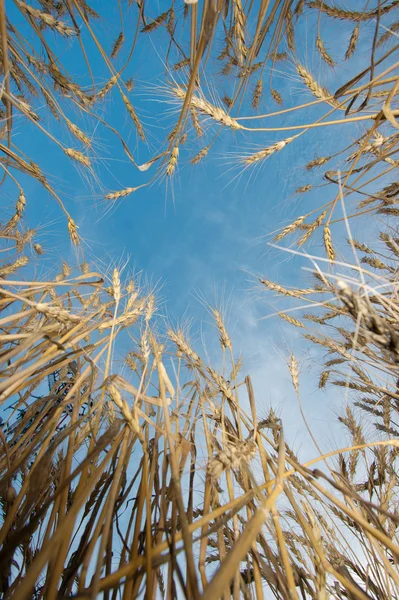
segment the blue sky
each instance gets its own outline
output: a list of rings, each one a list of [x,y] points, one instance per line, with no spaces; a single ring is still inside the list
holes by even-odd
[[[211,334],[211,319],[200,298],[225,310],[236,353],[244,353],[244,372],[250,372],[255,382],[260,416],[272,405],[284,416],[289,435],[299,447],[307,442],[286,364],[291,352],[295,352],[304,372],[301,381],[304,404],[311,423],[317,432],[323,433],[326,446],[335,445],[339,435],[332,425],[338,400],[335,391],[318,392],[317,383],[323,353],[304,344],[297,331],[278,319],[262,319],[267,315],[281,309],[281,301],[269,293],[264,293],[256,283],[257,273],[282,284],[306,287],[308,276],[300,267],[311,265],[307,259],[293,257],[269,247],[270,233],[304,213],[330,198],[332,191],[323,185],[306,194],[295,195],[296,188],[307,183],[319,185],[324,183],[317,173],[304,173],[304,166],[317,156],[332,154],[357,137],[362,127],[347,125],[345,129],[322,128],[308,133],[252,171],[240,172],[236,158],[288,137],[289,132],[246,134],[223,132],[206,158],[196,166],[191,166],[189,160],[209,142],[215,129],[209,121],[203,121],[205,135],[198,141],[190,130],[188,143],[181,148],[177,172],[167,182],[164,178],[128,197],[107,211],[109,204],[102,198],[107,192],[148,182],[152,171],[140,172],[127,160],[118,141],[104,128],[98,127],[91,156],[97,177],[89,176],[65,158],[60,149],[29,125],[15,123],[21,134],[21,148],[46,166],[51,180],[79,225],[87,260],[111,271],[114,265],[125,265],[126,272],[143,272],[143,278],[159,289],[158,314],[173,324],[192,322],[192,344],[214,356],[218,333]],[[103,107],[104,115],[123,135],[139,164],[147,161],[159,147],[156,142],[172,129],[177,116],[176,104],[166,102],[164,66],[158,51],[168,40],[161,28],[156,34],[140,42],[126,77],[133,76],[134,88],[129,96],[149,134],[148,146],[138,145],[134,128],[116,92],[106,97]],[[38,240],[46,253],[32,263],[38,275],[59,270],[59,258],[80,259],[67,238],[65,221],[58,207],[36,182],[22,178],[27,199],[27,218],[30,225],[38,226]],[[315,40],[316,23],[310,18],[303,21],[296,39],[302,61],[323,84],[334,91],[338,83],[334,71],[322,65],[314,49],[308,56],[304,50],[309,36]],[[281,63],[282,75],[274,78],[274,86],[283,96],[285,108],[313,100],[295,73],[293,59]],[[342,62],[351,28],[346,24],[323,20],[322,31],[326,45],[340,48],[338,59]],[[101,14],[106,6],[109,20],[98,26],[107,51],[120,31],[117,12],[104,0],[95,4]],[[103,85],[109,78],[109,72],[91,43],[87,42],[96,84]],[[204,93],[212,101],[231,91],[221,78],[207,75]],[[313,121],[308,110],[267,121],[274,127]],[[75,138],[64,132],[39,107],[38,112],[51,133],[61,136],[66,145],[77,147]],[[65,63],[76,76],[85,71],[79,50],[65,52]],[[77,109],[67,115],[87,132],[92,131],[93,123]],[[364,54],[361,47],[358,58],[347,67],[348,79],[361,65]],[[362,241],[370,224],[358,221],[353,233]],[[148,17],[157,17],[167,5],[163,2],[153,2]],[[261,104],[261,112],[278,110],[267,94]],[[15,202],[15,190],[10,187],[3,202],[9,206]],[[310,251],[325,255],[318,237]],[[127,52],[127,44],[115,64],[121,65]],[[249,104],[243,106],[241,114],[253,114]],[[328,168],[338,169],[341,163],[332,161]],[[327,110],[324,105],[315,109],[319,115]]]

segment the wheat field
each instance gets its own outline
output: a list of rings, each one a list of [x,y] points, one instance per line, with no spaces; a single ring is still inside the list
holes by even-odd
[[[399,132],[399,5],[397,1],[251,0],[124,0],[101,2],[78,0],[0,0],[2,86],[0,158],[2,195],[0,289],[1,322],[0,433],[0,598],[23,600],[166,598],[206,599],[375,600],[399,598],[398,492],[399,410],[399,302],[398,298]],[[260,178],[286,152],[312,145],[317,135],[314,158],[304,166],[296,195],[318,198],[311,208],[269,234],[268,241],[289,254],[307,256],[310,272],[299,288],[271,280],[267,271],[255,279],[265,298],[277,298],[279,309],[273,318],[289,324],[308,346],[322,351],[324,366],[318,373],[320,391],[330,385],[346,406],[337,417],[347,444],[304,462],[290,443],[276,408],[263,415],[253,387],[251,369],[235,347],[221,306],[210,306],[219,358],[214,365],[184,327],[165,326],[156,290],[120,267],[93,260],[70,199],[75,179],[61,181],[60,173],[75,171],[110,221],[121,202],[144,202],[149,188],[174,190],[181,169],[233,168],[238,177],[248,180],[248,204],[253,174]],[[69,251],[49,268],[38,268],[48,251],[32,221],[35,213],[53,206]],[[287,358],[287,369],[309,438],[319,445],[304,413],[300,362],[294,353]],[[107,164],[103,139],[111,157],[126,161],[126,181],[111,190],[102,183]],[[141,53],[155,47],[163,72],[155,81],[144,65],[136,79]],[[367,240],[357,240],[351,232],[355,222],[372,223]],[[216,161],[220,138],[235,149],[229,157]],[[339,135],[342,148],[328,155],[329,135]],[[160,122],[148,117],[152,101]]]

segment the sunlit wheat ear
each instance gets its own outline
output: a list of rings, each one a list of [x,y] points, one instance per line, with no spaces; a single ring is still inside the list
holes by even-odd
[[[323,222],[328,213],[328,209],[325,209],[315,220],[314,222],[310,224],[308,229],[304,235],[302,236],[298,242],[298,247],[302,246],[313,234],[316,230]]]
[[[395,33],[399,32],[399,21],[398,21],[394,23],[393,23],[389,26],[388,30],[383,33],[380,37],[377,43],[377,47],[379,47],[389,40]]]
[[[190,64],[190,60],[189,57],[178,62],[173,65],[173,70],[176,71],[188,66]]]
[[[263,80],[259,79],[256,84],[253,92],[252,101],[252,107],[256,110],[259,106],[263,91]]]
[[[59,33],[64,36],[69,37],[75,35],[76,33],[75,29],[67,26],[61,21],[60,21],[54,17],[49,13],[43,12],[25,3],[20,0],[16,0],[16,3],[22,11],[28,13],[32,17],[39,20],[44,25],[56,30]]]
[[[227,349],[232,350],[232,344],[223,320],[219,310],[215,309],[212,312],[216,322],[219,331],[220,337],[220,342],[223,349]]]
[[[299,394],[299,365],[293,353],[288,364],[291,375],[293,386],[298,396]]]
[[[104,196],[106,200],[116,200],[120,198],[125,197],[133,193],[138,189],[140,188],[137,187],[127,187],[127,188],[117,191],[109,193]]]
[[[317,35],[316,42],[316,47],[321,57],[330,67],[334,67],[335,66],[335,62],[332,58],[328,53],[326,49],[323,41],[320,36],[321,35]]]
[[[166,175],[169,176],[173,175],[174,172],[176,168],[179,154],[179,147],[176,145],[173,149],[170,155],[167,166],[166,167]]]
[[[89,158],[82,153],[74,149],[70,148],[64,148],[64,153],[69,157],[83,165],[89,168],[91,168],[91,164]]]
[[[144,26],[141,30],[142,33],[150,33],[155,30],[162,24],[165,22],[169,15],[170,11],[168,10],[160,15],[150,23]]]
[[[38,256],[42,255],[44,252],[42,247],[39,243],[35,243],[34,245],[33,243],[33,248],[35,252]]]
[[[126,88],[129,92],[132,91],[132,90],[134,86],[134,82],[132,77],[129,78],[129,79],[125,81],[125,86]]]
[[[345,54],[345,60],[347,60],[351,58],[355,51],[359,37],[360,29],[360,24],[358,23],[355,27],[351,35],[349,42],[348,47]]]
[[[244,127],[241,125],[220,107],[217,107],[211,104],[204,98],[195,94],[193,94],[191,98],[190,106],[205,115],[210,117],[216,121],[234,130],[242,129]],[[172,93],[181,101],[183,102],[186,96],[186,91],[183,87],[176,85],[171,88]]]
[[[71,241],[72,241],[74,245],[79,245],[80,242],[79,237],[77,231],[77,226],[73,219],[70,217],[68,217],[68,230],[70,235]]]
[[[328,257],[330,261],[334,261],[335,259],[335,252],[332,243],[332,239],[330,227],[327,223],[324,227],[323,234],[323,238],[324,244],[327,254]]]
[[[168,333],[169,338],[174,342],[178,349],[194,366],[199,367],[203,364],[200,358],[191,347],[185,338],[182,330],[175,332],[169,328]]]
[[[121,296],[121,283],[119,270],[116,267],[113,271],[112,278],[112,284],[113,296],[116,304],[120,302]]]
[[[193,125],[198,137],[202,136],[204,132],[199,121],[196,110],[195,108],[191,108],[190,113]]]
[[[245,23],[246,19],[245,14],[242,7],[241,0],[232,0],[234,17],[233,32],[236,42],[236,49],[238,61],[240,65],[242,65],[247,54],[247,51],[245,39]]]
[[[372,20],[389,12],[397,7],[397,2],[394,0],[379,9],[375,9],[368,11],[360,12],[341,9],[338,7],[329,5],[323,0],[310,0],[307,5],[311,8],[316,8],[331,17],[341,20],[352,21],[356,22]]]
[[[12,263],[7,263],[3,264],[0,268],[0,278],[4,278],[14,273],[20,268],[28,264],[29,260],[28,257],[24,256],[20,256]]]
[[[320,157],[311,161],[307,164],[305,168],[309,171],[315,168],[323,165],[329,161],[331,157]]]
[[[366,256],[362,258],[360,262],[364,264],[367,264],[375,269],[382,270],[390,271],[391,272],[395,272],[394,268],[381,261],[379,258],[375,257]]]
[[[305,327],[302,322],[288,314],[284,313],[279,313],[279,317],[291,324],[299,328],[305,328]]]
[[[319,388],[322,389],[326,386],[328,380],[330,375],[330,371],[326,370],[321,373],[318,385]]]
[[[293,222],[284,228],[282,230],[278,235],[273,238],[274,241],[277,242],[297,230],[297,229],[303,222],[306,219],[307,215],[298,217],[294,222]]]
[[[111,78],[105,85],[96,95],[96,99],[103,99],[113,87],[114,87],[118,80],[118,76],[116,75],[112,77]]]
[[[339,106],[339,102],[331,98],[331,94],[326,89],[318,84],[314,78],[300,63],[296,63],[296,68],[298,73],[308,88],[313,94],[317,98],[325,101],[332,106],[335,107]]]
[[[282,97],[278,91],[274,89],[270,89],[271,96],[278,106],[281,106],[283,103]]]
[[[145,136],[143,128],[139,119],[133,107],[133,106],[125,94],[122,91],[122,99],[127,109],[127,110],[135,125],[140,138],[144,141],[145,141]]]
[[[380,238],[385,244],[390,251],[397,257],[399,257],[399,248],[398,239],[393,238],[388,234],[384,232],[381,232],[379,236]]]
[[[73,123],[69,120],[70,119],[65,118],[65,121],[68,128],[74,136],[86,146],[90,148],[91,146],[91,139],[79,129],[80,128]]]
[[[124,42],[124,35],[122,30],[115,41],[111,52],[110,57],[112,59],[116,58],[116,57],[120,50]]]
[[[255,455],[256,455],[257,447],[254,441],[250,440],[251,441],[238,441],[234,444],[228,444],[217,454],[210,460],[207,466],[207,472],[212,482],[216,483],[221,474],[227,469],[239,469],[243,463],[248,464]]]
[[[257,163],[265,159],[275,153],[280,151],[288,145],[288,144],[294,140],[296,136],[291,137],[276,143],[250,156],[241,159],[240,162],[245,164],[250,165]]]
[[[14,229],[21,219],[26,205],[26,198],[24,193],[21,188],[15,207],[15,213],[8,222],[4,225],[4,231],[7,235]]]
[[[191,159],[191,163],[194,165],[199,163],[208,153],[210,146],[207,146],[201,150]]]
[[[264,278],[259,278],[259,282],[264,286],[271,290],[276,292],[282,295],[291,297],[300,298],[301,296],[313,294],[316,292],[313,288],[303,289],[287,289],[276,283],[270,281]]]

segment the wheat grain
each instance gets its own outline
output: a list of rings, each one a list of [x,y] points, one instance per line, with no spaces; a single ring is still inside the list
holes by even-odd
[[[299,366],[294,354],[292,354],[288,365],[291,375],[293,386],[298,396],[299,394]]]
[[[43,24],[49,27],[55,29],[59,33],[64,36],[68,37],[72,36],[76,33],[74,29],[65,25],[63,22],[56,19],[49,13],[42,12],[39,10],[31,6],[26,4],[20,0],[16,0],[17,5],[21,10],[26,12],[33,17],[40,20]]]
[[[154,20],[150,23],[142,28],[141,31],[143,33],[149,33],[157,29],[161,24],[165,22],[169,15],[169,10],[160,15]]]
[[[355,27],[351,35],[349,42],[348,47],[345,54],[345,60],[348,60],[354,54],[357,44],[359,36],[360,30],[360,24],[358,23]]]
[[[96,95],[97,100],[98,99],[103,99],[110,90],[114,87],[118,80],[118,76],[114,75],[106,84]]]
[[[174,171],[175,171],[178,159],[179,153],[179,148],[177,144],[173,149],[169,157],[169,159],[168,163],[166,167],[166,175],[169,176],[173,175]]]
[[[77,231],[77,226],[73,219],[70,217],[68,217],[68,230],[72,241],[74,245],[79,245],[80,241],[79,242],[79,237]]]
[[[277,242],[279,241],[289,234],[295,231],[303,222],[306,217],[306,214],[305,216],[301,216],[299,217],[293,222],[284,228],[283,229],[278,235],[274,237],[274,241]]]
[[[307,184],[304,186],[298,187],[295,192],[296,194],[305,193],[306,193],[312,189],[312,188],[311,184]]]
[[[360,262],[364,264],[367,264],[371,266],[376,269],[383,270],[387,270],[395,273],[395,269],[394,269],[380,260],[379,258],[375,257],[363,256],[365,257],[362,257]]]
[[[275,153],[280,151],[284,148],[295,139],[295,137],[291,137],[285,139],[270,146],[254,154],[241,160],[245,164],[251,165],[257,163],[261,161]]]
[[[373,253],[373,250],[370,248],[365,244],[360,243],[359,241],[353,238],[350,240],[348,240],[348,244],[353,244],[353,245],[356,249],[366,253],[369,254]]]
[[[254,109],[258,108],[262,94],[263,90],[263,80],[259,79],[256,84],[254,90],[252,98],[252,106]]]
[[[251,459],[255,456],[256,450],[256,446],[253,441],[237,442],[235,445],[229,444],[209,461],[207,468],[208,475],[213,483],[215,484],[225,469],[239,469],[243,463],[248,464]]]
[[[115,303],[119,303],[119,302],[121,298],[121,285],[120,276],[119,272],[117,268],[114,268],[112,278],[112,282],[113,296],[115,300]]]
[[[389,26],[388,30],[383,33],[380,37],[377,43],[377,47],[379,47],[389,40],[393,38],[390,37],[395,33],[399,32],[399,21],[394,23],[393,23]]]
[[[191,59],[187,58],[180,61],[173,66],[173,70],[179,70],[189,65],[190,64],[190,60]]]
[[[176,345],[179,350],[183,354],[188,358],[191,363],[197,367],[201,366],[202,362],[200,358],[192,349],[185,339],[182,331],[175,332],[169,328],[168,335],[170,338]]]
[[[330,371],[323,371],[320,376],[318,387],[321,389],[325,387],[330,374]],[[339,360],[341,360],[340,358]]]
[[[192,158],[191,163],[194,165],[199,163],[208,153],[210,146],[207,146],[201,150]]]
[[[124,34],[122,30],[115,41],[110,55],[111,59],[117,58],[116,57],[120,50],[124,42]]]
[[[279,313],[279,315],[282,319],[295,326],[299,328],[304,328],[305,326],[297,319],[285,313]]]
[[[380,232],[380,239],[382,240],[395,256],[399,257],[399,245],[395,239],[390,236],[386,233],[382,232]]]
[[[314,289],[311,288],[307,289],[294,289],[296,290],[287,289],[276,283],[274,283],[264,278],[259,278],[259,282],[270,290],[278,292],[280,294],[287,296],[299,298],[304,295],[314,294]]]
[[[26,265],[29,261],[28,257],[24,256],[21,256],[16,259],[13,263],[3,264],[3,265],[0,269],[0,277],[3,278],[15,273],[16,270]]]
[[[204,98],[193,94],[191,98],[190,106],[198,111],[231,128],[234,130],[242,129],[244,127],[240,124],[221,108],[213,106]],[[180,86],[176,86],[172,88],[172,93],[180,100],[184,101],[186,94],[185,90]]]
[[[271,56],[271,60],[272,58],[273,62],[278,62],[284,60],[285,60],[289,57],[288,56],[286,52],[274,52]]]
[[[241,0],[232,0],[234,19],[233,23],[234,35],[236,42],[236,50],[238,58],[239,65],[242,65],[247,53],[246,45],[245,40],[245,14],[242,8]]]
[[[324,227],[323,234],[323,239],[328,258],[331,262],[335,260],[335,252],[332,243],[332,239],[330,227],[327,223]]]
[[[71,122],[69,119],[65,118],[65,121],[69,130],[71,131],[73,135],[87,147],[91,147],[91,141],[89,137],[80,130],[78,126]]]
[[[309,228],[306,232],[298,242],[298,247],[302,246],[312,235],[317,228],[322,224],[328,212],[328,209],[327,209],[321,213],[315,220],[314,222],[310,224]]]
[[[307,164],[305,168],[309,171],[316,167],[322,166],[323,165],[327,163],[331,158],[332,157],[320,157],[311,161]]]
[[[282,98],[280,94],[277,90],[273,89],[270,89],[270,92],[273,99],[276,103],[277,105],[281,106],[283,103]]]
[[[76,150],[71,148],[64,148],[64,153],[69,157],[83,165],[89,168],[91,168],[91,164],[89,158],[79,151]]]
[[[122,98],[125,105],[127,109],[129,114],[133,121],[135,125],[140,138],[144,141],[145,141],[145,136],[143,128],[132,105],[126,95],[122,92]]]
[[[125,197],[133,193],[138,189],[140,188],[136,187],[127,187],[127,188],[106,194],[104,197],[108,200],[116,200],[122,197]]]
[[[320,36],[321,35],[317,35],[316,42],[316,48],[318,51],[321,57],[330,67],[334,67],[335,66],[335,62],[329,54],[326,49],[323,41]]]
[[[195,108],[191,108],[190,113],[193,125],[196,131],[198,137],[201,137],[204,133],[199,121]]]
[[[306,4],[311,8],[315,8],[334,18],[350,21],[365,21],[374,19],[382,16],[398,6],[395,0],[390,4],[383,6],[378,9],[367,12],[366,11],[362,12],[345,10],[335,6],[333,7],[328,5],[322,0],[311,0]]]
[[[228,349],[232,352],[232,345],[231,340],[228,334],[226,329],[222,318],[220,312],[216,309],[212,310],[220,335],[220,342],[223,349]]]
[[[339,103],[332,98],[330,93],[323,87],[318,84],[314,78],[300,63],[296,63],[296,68],[298,73],[308,88],[313,94],[316,98],[323,100],[332,106],[335,107],[339,106]]]

